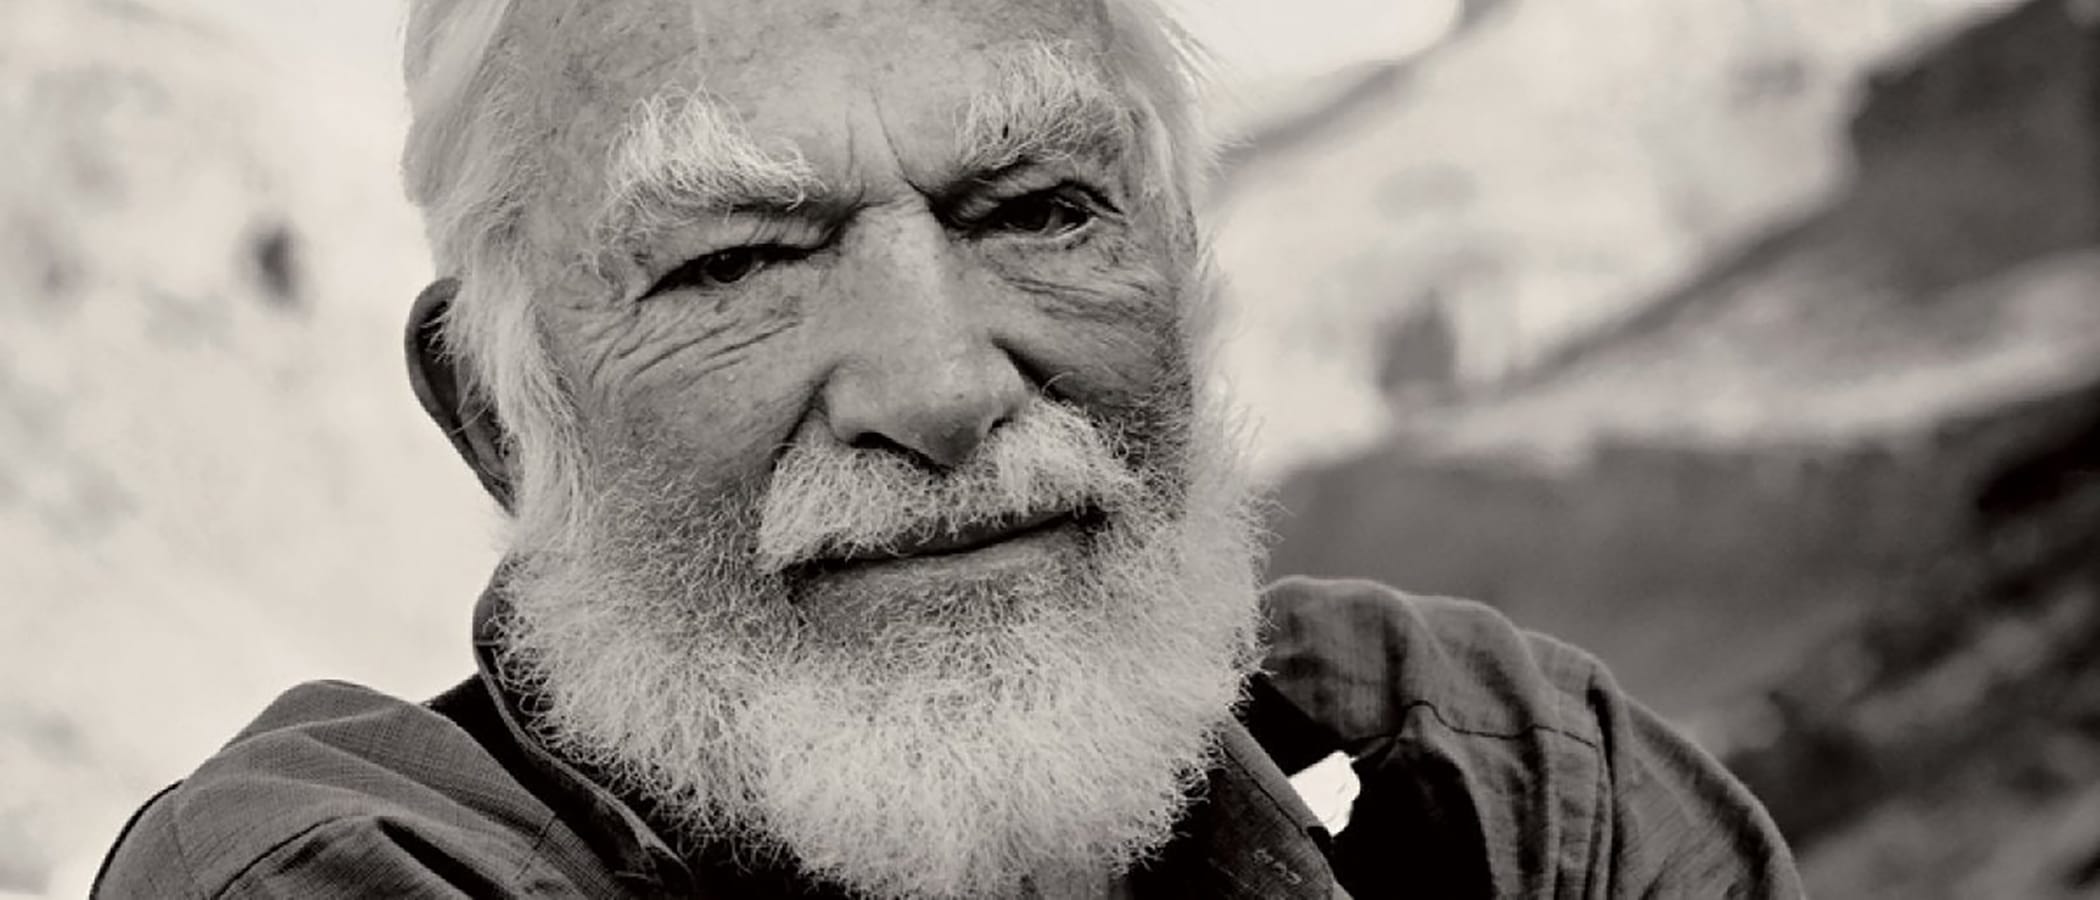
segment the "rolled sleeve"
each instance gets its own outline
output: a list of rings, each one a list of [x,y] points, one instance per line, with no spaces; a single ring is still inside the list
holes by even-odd
[[[1378,584],[1291,579],[1278,583],[1267,596],[1273,646],[1265,667],[1278,690],[1344,741],[1363,785],[1349,828],[1336,840],[1336,869],[1355,896],[1422,894],[1444,897],[1801,897],[1792,857],[1762,806],[1720,764],[1623,693],[1597,660],[1567,645],[1518,629],[1499,613],[1473,602],[1407,596]]]
[[[1770,817],[1744,786],[1709,756],[1602,678],[1592,694],[1601,720],[1605,723],[1608,797],[1596,830],[1610,841],[1604,896],[1750,898],[1794,898],[1804,894],[1790,854]]]
[[[525,868],[513,860],[503,860],[463,848],[446,846],[406,824],[375,818],[344,818],[321,823],[286,839],[233,878],[218,896],[232,900],[289,900],[301,898],[395,897],[431,900],[525,895],[534,886],[525,878],[504,873]]]

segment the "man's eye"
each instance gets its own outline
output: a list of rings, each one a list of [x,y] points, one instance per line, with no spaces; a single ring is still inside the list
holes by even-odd
[[[724,287],[747,279],[772,263],[799,258],[807,253],[799,249],[780,245],[751,245],[732,248],[700,256],[687,261],[666,274],[645,292],[644,297],[687,288],[707,289]]]
[[[1083,201],[1057,191],[1043,191],[1004,201],[977,222],[976,226],[981,232],[1019,234],[1032,236],[1055,237],[1073,233],[1092,223],[1098,217]]]

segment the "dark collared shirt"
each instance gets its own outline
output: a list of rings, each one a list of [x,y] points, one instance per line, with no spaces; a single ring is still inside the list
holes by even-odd
[[[1134,873],[1125,887],[1133,897],[1311,898],[1352,897],[1797,897],[1801,893],[1791,858],[1762,808],[1712,760],[1625,697],[1590,656],[1524,631],[1479,604],[1404,596],[1376,584],[1290,579],[1265,593],[1273,647],[1237,721],[1223,730],[1223,759],[1165,851]],[[487,625],[494,591],[478,611],[480,675],[421,705],[342,682],[294,687],[189,778],[156,796],[139,811],[107,858],[97,895],[118,898],[364,897],[763,897],[826,896],[786,872],[750,872],[708,858],[681,860],[636,809],[539,746],[520,725],[520,709],[491,679]],[[1330,838],[1284,776],[1338,749],[1350,754],[1363,788],[1346,829]]]

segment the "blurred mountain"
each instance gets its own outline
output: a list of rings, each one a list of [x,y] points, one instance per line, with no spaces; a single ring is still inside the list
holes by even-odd
[[[1385,446],[1299,473],[1286,485],[1274,571],[1354,574],[1492,601],[1520,620],[1599,652],[1631,689],[1729,757],[1806,855],[1814,894],[1850,897],[2078,896],[2100,886],[2100,730],[2091,662],[2100,652],[2100,354],[2100,41],[2085,3],[2030,0],[1953,31],[1874,73],[1846,130],[1852,173],[1841,189],[1740,241],[1616,319],[1561,342],[1507,379],[1434,391],[1404,356],[1441,357],[1433,319],[1403,319],[1382,348],[1400,389],[1381,400],[1400,420]]]
[[[1627,317],[1700,270],[1710,258],[1821,202],[1848,182],[1845,121],[1871,66],[2006,3],[2002,0],[1740,0],[1695,4],[1609,0],[1557,0],[1551,3],[1467,3],[1442,42],[1406,58],[1347,71],[1262,118],[1236,117],[1239,144],[1210,203],[1220,267],[1228,275],[1225,369],[1265,427],[1256,463],[1270,475],[1368,447],[1397,421],[1379,386],[1386,338],[1435,306],[1454,337],[1449,382],[1465,389],[1498,383],[1548,357],[1556,347]]]
[[[1816,210],[1745,244],[1610,330],[1570,343],[1520,377],[1440,405],[1395,398],[1404,420],[1390,447],[1295,475],[1284,494],[1293,515],[1273,564],[1281,570],[1365,573],[1412,586],[1498,600],[1537,624],[1601,649],[1649,644],[1620,663],[1635,684],[1653,682],[1662,703],[1685,711],[1784,669],[1788,656],[1763,647],[1728,612],[1812,631],[1853,617],[1859,606],[1827,598],[1871,594],[1960,536],[1976,494],[2017,446],[1948,453],[1950,434],[1981,430],[2045,397],[2074,396],[2100,374],[2100,149],[2090,35],[2061,0],[2038,0],[1937,46],[1912,65],[1887,73],[1855,121],[1859,169],[1853,184]],[[1583,604],[1646,604],[1650,623],[1682,640],[1661,648]],[[1406,355],[1440,358],[1430,320],[1399,331]],[[1669,674],[1717,652],[1746,659],[1692,682]]]
[[[2091,36],[2066,3],[2031,3],[1969,29],[1914,61],[1877,72],[1849,129],[1855,175],[1834,197],[1712,261],[1701,274],[1609,327],[1560,346],[1514,379],[1449,407],[1408,409],[1403,431],[1436,448],[1526,452],[1550,458],[1575,457],[1598,439],[1644,439],[1733,446],[1895,438],[1940,420],[1992,408],[2090,376],[2100,352],[2100,304],[2092,299],[2097,271],[2090,251],[2100,230],[2100,118],[2089,73]]]
[[[390,97],[329,90],[261,62],[202,23],[125,0],[12,0],[0,11],[0,211],[0,687],[0,889],[75,895],[124,815],[152,790],[185,772],[291,681],[324,675],[362,679],[416,695],[468,671],[463,646],[469,608],[487,564],[482,505],[408,395],[398,350],[402,312],[427,275],[418,227],[393,181]]]

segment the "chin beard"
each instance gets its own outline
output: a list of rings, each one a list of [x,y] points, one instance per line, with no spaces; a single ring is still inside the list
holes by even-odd
[[[570,534],[531,543],[506,590],[501,669],[511,689],[534,697],[535,732],[551,749],[647,804],[681,848],[790,863],[808,876],[868,896],[1003,896],[1076,879],[1107,881],[1163,845],[1214,760],[1217,737],[1257,656],[1256,546],[1246,500],[1227,464],[1224,428],[1184,413],[1151,416],[1112,440],[1074,409],[1042,400],[994,433],[969,466],[931,476],[879,452],[815,445],[792,448],[766,485],[723,491],[663,463],[676,453],[613,452],[596,473],[594,503]],[[1004,568],[965,582],[820,590],[796,572],[811,558],[1042,507],[1096,509],[1096,524],[1037,566]]]

